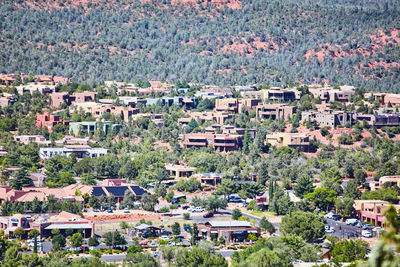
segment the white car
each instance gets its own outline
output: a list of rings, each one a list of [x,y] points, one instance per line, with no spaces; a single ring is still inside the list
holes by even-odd
[[[354,225],[358,223],[359,222],[358,219],[348,219],[345,221],[347,225]]]
[[[369,238],[371,238],[372,237],[372,233],[369,231],[363,230],[362,233],[362,237]]]
[[[192,212],[203,212],[206,210],[204,208],[198,207],[194,207],[196,208],[192,209]]]
[[[164,235],[159,238],[167,241],[170,241],[170,238],[166,235]]]
[[[323,226],[325,227],[325,230],[329,230],[330,228],[330,226],[328,225]]]
[[[335,214],[331,212],[329,213],[328,213],[326,217],[330,219],[332,219],[332,216]]]
[[[334,233],[334,228],[328,228],[330,229],[325,229],[325,233],[329,233],[328,234]]]
[[[378,232],[378,233],[382,231],[382,228],[380,227],[376,227],[372,228],[373,233],[374,232]]]

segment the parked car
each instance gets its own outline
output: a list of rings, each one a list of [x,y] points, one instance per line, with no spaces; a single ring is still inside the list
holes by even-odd
[[[372,233],[369,231],[363,230],[362,233],[362,237],[369,238],[371,238],[372,237]]]
[[[127,208],[125,208],[124,211],[124,213],[130,213],[129,209]]]
[[[325,230],[325,233],[332,234],[330,233],[334,233],[334,229],[330,228],[332,229]]]
[[[144,241],[140,243],[140,246],[144,248],[148,248],[149,246],[147,242]]]
[[[187,232],[191,230],[191,226],[189,225],[184,225],[183,227],[186,232],[187,230]]]
[[[336,214],[333,213],[332,212],[328,213],[326,217],[330,219],[332,219],[332,216]]]
[[[332,215],[331,219],[337,221],[343,218],[341,217],[343,216],[338,215]]]
[[[153,251],[152,254],[153,257],[159,257],[160,256],[160,252],[158,251]]]
[[[382,228],[380,227],[374,227],[374,229],[373,227],[371,231],[375,232],[379,232],[378,233],[382,231]]]
[[[170,241],[170,239],[167,235],[163,235],[159,238],[167,241]]]
[[[355,225],[359,222],[358,219],[354,219],[352,218],[350,219],[346,219],[346,221],[345,221],[347,225]]]
[[[211,212],[207,212],[209,213],[205,213],[203,216],[203,218],[209,218],[214,216],[215,215]]]
[[[371,228],[371,225],[364,223],[362,223],[362,228],[363,230],[367,230]]]
[[[325,230],[329,230],[330,228],[330,226],[328,225],[326,225],[324,226]]]
[[[150,242],[149,247],[154,248],[152,247],[157,247],[160,245],[157,243],[151,243]]]
[[[244,201],[238,196],[229,196],[228,198],[228,202],[240,203]]]
[[[107,212],[108,213],[113,213],[112,209],[108,209]]]
[[[187,210],[191,207],[187,205],[186,205],[182,207],[183,210]]]
[[[191,210],[193,212],[204,212],[205,210],[205,209],[200,207],[196,207]]]

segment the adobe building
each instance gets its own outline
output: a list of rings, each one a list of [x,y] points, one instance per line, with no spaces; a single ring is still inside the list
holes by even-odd
[[[200,232],[200,236],[208,240],[217,240],[222,236],[228,243],[237,242],[242,242],[246,241],[249,234],[254,234],[259,235],[259,228],[251,225],[249,221],[242,221],[232,220],[230,221],[207,221],[209,222],[199,224],[198,227]]]
[[[39,231],[39,238],[46,238],[52,236],[51,230],[58,229],[63,235],[67,230],[73,233],[78,232],[82,232],[84,238],[88,238],[94,236],[95,224],[91,221],[82,217],[82,216],[63,211],[59,213],[43,214],[37,214],[33,215],[27,214],[16,214],[12,216],[0,216],[0,229],[4,230],[6,235],[14,236],[14,231],[21,226],[26,234],[31,230],[35,229]]]
[[[61,105],[61,104],[65,103],[66,105],[70,105],[71,103],[71,101],[70,96],[68,92],[54,92],[50,94],[51,106],[52,107],[60,107]]]
[[[312,150],[312,146],[309,139],[309,134],[301,133],[280,133],[274,132],[276,133],[268,134],[266,136],[266,143],[270,143],[273,146],[279,147],[283,146],[287,146],[299,150],[297,151],[307,152],[311,152]]]
[[[16,99],[13,96],[13,95],[6,93],[0,93],[0,107],[2,107],[3,108],[8,106],[14,103],[15,101],[16,103]]]
[[[260,119],[267,119],[278,120],[276,119],[284,120],[288,120],[292,118],[292,117],[296,112],[297,108],[294,106],[292,106],[284,104],[264,104],[256,107],[256,116]]]
[[[385,183],[389,183],[391,187],[396,185],[396,186],[400,187],[400,175],[395,175],[391,176],[384,176],[380,177],[378,182],[374,181],[370,182],[370,189],[371,191],[382,188]]]
[[[400,205],[393,205],[387,201],[379,200],[354,200],[354,207],[358,216],[362,222],[366,222],[376,226],[383,227],[385,222],[385,212],[391,204],[396,210],[400,210]]]
[[[334,128],[338,126],[342,126],[342,127],[346,126],[346,124],[352,125],[356,122],[355,121],[353,117],[353,113],[349,112],[329,110],[324,110],[326,111],[304,111],[301,113],[302,119],[301,117],[301,122],[314,121],[321,127],[325,126]]]
[[[178,119],[178,123],[181,125],[186,125],[191,121],[189,120],[193,119],[201,123],[207,122],[207,121],[211,122],[215,122],[221,125],[225,123],[225,121],[233,117],[233,115],[228,112],[188,112],[189,118],[182,118]]]
[[[365,123],[370,126],[381,127],[390,127],[394,126],[395,127],[400,125],[400,115],[399,113],[389,114],[365,114],[358,113],[354,114],[354,120],[356,120],[362,123]]]
[[[331,87],[314,88],[310,88],[308,89],[311,94],[312,94],[314,98],[319,98],[322,102],[326,102],[325,103],[338,101],[339,102],[349,102],[351,97],[355,95],[354,87],[352,86],[340,86],[339,89],[329,88]]]
[[[241,96],[244,98],[248,98],[259,99],[264,103],[269,102],[288,102],[292,101],[299,100],[301,92],[297,90],[293,89],[283,89],[276,87],[273,88],[256,91],[245,91],[241,92]]]
[[[43,114],[37,114],[35,125],[36,128],[47,128],[50,133],[52,132],[52,128],[56,125],[58,124],[69,125],[69,123],[71,122],[60,119],[58,115],[51,115],[47,112]]]
[[[172,176],[177,179],[185,177],[190,177],[196,169],[197,168],[182,165],[172,164],[165,164],[165,168],[170,177],[171,176]]]
[[[239,109],[239,100],[235,98],[225,98],[223,99],[216,99],[215,102],[215,111],[220,112],[238,113]]]
[[[192,133],[190,134],[186,134],[184,138],[183,145],[186,148],[194,147],[198,148],[212,146],[215,151],[226,152],[234,151],[238,151],[240,143],[244,136],[240,135],[217,134],[197,133]]]

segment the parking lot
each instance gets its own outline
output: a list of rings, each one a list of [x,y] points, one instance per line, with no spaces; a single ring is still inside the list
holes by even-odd
[[[330,219],[326,219],[328,225],[332,228],[334,229],[334,231],[331,235],[341,238],[360,238],[363,228],[352,225],[348,225],[344,222],[337,221]],[[371,229],[367,230],[372,233],[372,238],[377,237],[377,232],[371,231]]]

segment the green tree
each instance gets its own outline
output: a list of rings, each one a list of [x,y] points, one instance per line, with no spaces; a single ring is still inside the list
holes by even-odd
[[[222,179],[222,181],[217,187],[215,194],[219,195],[223,195],[225,199],[231,194],[237,193],[239,189],[239,185],[232,180],[230,179],[225,178],[227,179]]]
[[[252,142],[250,133],[248,129],[249,128],[246,128],[243,141],[243,145],[242,149],[245,154],[249,154],[250,149],[250,145]]]
[[[126,190],[124,194],[124,197],[120,204],[121,208],[125,208],[132,209],[135,207],[135,203],[136,199],[132,192],[130,190]]]
[[[302,237],[305,241],[310,242],[315,240],[324,236],[325,232],[324,231],[324,223],[322,218],[317,215],[313,213],[307,212],[297,211],[284,216],[280,225],[280,231],[284,234],[293,234]]]
[[[151,195],[147,194],[143,194],[141,200],[141,204],[143,209],[147,211],[154,211],[155,205],[158,204],[158,196],[155,194]]]
[[[354,205],[354,199],[349,197],[345,197],[341,198],[338,198],[335,203],[335,206],[339,213],[343,215],[349,216],[353,214],[355,212]]]
[[[237,208],[233,210],[232,213],[232,218],[233,220],[237,220],[242,216],[242,212],[238,209]]]
[[[95,237],[90,237],[88,241],[88,245],[92,247],[95,247],[99,245],[100,244],[99,240]]]
[[[196,223],[194,223],[191,230],[191,245],[193,246],[195,245],[198,238],[199,231]]]
[[[352,262],[358,260],[365,260],[369,246],[368,243],[363,240],[358,239],[354,240],[349,239],[351,240],[344,240],[337,243],[335,245],[332,251],[332,255],[334,263],[335,262]]]
[[[132,244],[127,250],[128,255],[129,254],[133,254],[136,253],[144,251],[143,250],[143,248],[139,245]]]
[[[221,199],[214,196],[209,196],[211,197],[207,198],[204,204],[205,204],[205,208],[210,211],[216,212],[220,209],[225,209],[227,206],[227,202],[225,199]]]
[[[23,238],[21,237],[25,234],[25,230],[21,227],[19,227],[15,229],[13,233],[13,234],[19,238]]]
[[[270,234],[276,233],[275,232],[276,230],[273,224],[266,219],[266,217],[263,217],[260,221],[259,225],[260,227],[260,228],[264,230]]]
[[[121,229],[123,229],[125,232],[126,234],[127,230],[128,228],[129,230],[130,226],[126,221],[121,221],[119,225]]]
[[[81,175],[81,183],[85,185],[96,185],[97,183],[95,178],[92,174],[86,173],[85,173]]]
[[[66,245],[66,241],[64,236],[60,234],[58,234],[54,236],[52,240],[52,250],[54,251],[58,251],[62,250],[65,246]]]
[[[81,233],[77,232],[79,233],[74,233],[71,238],[71,246],[74,247],[78,247],[82,246],[83,242],[83,238],[81,234]]]
[[[115,230],[114,232],[108,232],[104,234],[103,233],[104,242],[106,245],[111,247],[114,248],[115,246],[119,246],[126,245],[127,243],[124,237],[124,236],[121,235],[119,231]]]
[[[296,185],[294,187],[294,192],[298,197],[302,198],[309,193],[313,192],[314,188],[313,183],[313,179],[308,175],[302,175],[298,180]]]
[[[259,195],[264,192],[265,192],[265,187],[262,185],[258,183],[254,183],[246,182],[242,184],[242,187],[240,191],[239,192],[239,196],[244,199],[249,199],[247,198],[253,199],[258,195]]]
[[[147,252],[141,253],[128,253],[125,259],[124,258],[124,262],[129,264],[129,266],[148,267],[158,267],[159,265],[155,259]]]
[[[9,181],[10,185],[13,189],[19,190],[23,188],[21,187],[26,187],[31,185],[32,184],[32,180],[29,177],[28,172],[26,168],[22,168],[18,170],[17,170],[13,176],[13,177],[14,178]]]
[[[327,187],[322,187],[320,188],[316,188],[313,192],[306,195],[305,196],[306,199],[316,204],[314,205],[324,211],[328,210],[334,203],[336,199],[337,192],[334,190]]]
[[[397,203],[398,200],[397,195],[398,197],[398,193],[395,189],[391,188],[382,188],[372,191],[367,191],[363,193],[362,192],[361,199],[366,200],[381,200],[388,201],[392,203]]]
[[[135,162],[131,160],[128,160],[121,168],[118,173],[120,177],[125,178],[129,181],[135,180],[138,174],[138,171]]]
[[[178,258],[176,262],[178,266],[199,266],[204,267],[208,266],[211,267],[221,266],[225,266],[227,267],[228,265],[227,261],[222,256],[222,255],[217,253],[213,254],[205,249],[203,248],[194,247],[191,249],[184,250]]]
[[[154,188],[154,192],[159,196],[165,198],[167,194],[167,188],[165,184],[156,184]]]
[[[40,234],[40,232],[38,230],[34,229],[32,229],[32,230],[28,232],[28,235],[29,237],[34,239],[34,245],[33,252],[36,253],[37,253],[37,238]]]
[[[179,235],[181,232],[181,228],[179,223],[177,222],[175,222],[172,226],[172,233],[175,235]]]
[[[201,185],[200,181],[195,178],[190,178],[188,179],[182,179],[177,182],[175,186],[176,189],[181,192],[194,192],[200,189]]]
[[[346,197],[354,199],[359,199],[361,195],[361,191],[358,189],[358,185],[356,180],[349,180],[347,184],[344,189],[343,196]]]

